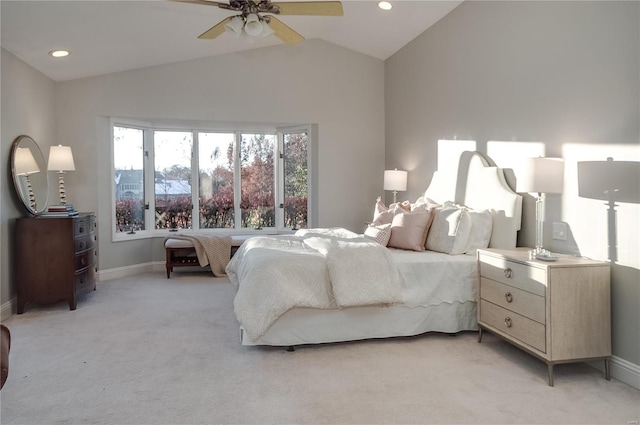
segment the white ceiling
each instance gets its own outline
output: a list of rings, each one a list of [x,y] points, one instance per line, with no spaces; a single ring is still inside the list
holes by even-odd
[[[0,0],[1,46],[55,81],[62,81],[234,52],[268,46],[282,44],[274,35],[252,43],[224,34],[214,40],[201,40],[196,37],[224,18],[235,13],[215,7],[159,0],[127,1],[14,1]],[[387,12],[380,10],[374,0],[343,1],[344,17],[327,17],[281,16],[281,20],[308,39],[317,38],[384,60],[404,46],[460,4],[461,0],[434,1],[428,0],[391,1],[393,9]],[[47,52],[56,49],[71,50],[71,55],[63,59],[52,58]]]

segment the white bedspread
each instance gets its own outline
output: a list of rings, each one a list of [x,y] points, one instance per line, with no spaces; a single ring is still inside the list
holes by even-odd
[[[404,306],[411,307],[434,306],[444,303],[450,304],[456,302],[463,303],[469,301],[475,302],[477,291],[477,264],[475,255],[451,255],[432,251],[416,252],[398,249],[389,249],[401,275],[404,287],[402,297]]]
[[[390,251],[374,242],[342,229],[326,231],[302,231],[293,236],[258,237],[247,240],[237,252],[227,266],[226,271],[231,281],[238,289],[234,302],[234,309],[237,317],[250,339],[255,340],[264,334],[275,320],[291,308],[300,307],[327,309],[357,306],[394,304],[402,301],[402,283]]]

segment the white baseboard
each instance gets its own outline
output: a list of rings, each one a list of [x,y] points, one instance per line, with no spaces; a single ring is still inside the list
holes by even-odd
[[[611,376],[637,389],[640,389],[640,366],[615,356],[611,360]]]
[[[16,298],[14,298],[2,304],[0,308],[0,320],[5,320],[17,311],[17,307]]]
[[[126,277],[141,273],[162,271],[166,270],[164,261],[155,261],[157,262],[152,262],[104,270],[97,271],[96,280],[100,282],[108,280],[117,279]]]

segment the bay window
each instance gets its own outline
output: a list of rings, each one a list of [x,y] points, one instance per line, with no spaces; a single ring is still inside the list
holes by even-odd
[[[310,176],[309,170],[311,147],[310,126],[264,131],[220,131],[213,129],[170,129],[129,123],[125,120],[112,120],[114,201],[113,205],[114,239],[119,240],[169,231],[192,230],[229,233],[263,229],[272,232],[307,227],[309,222]]]

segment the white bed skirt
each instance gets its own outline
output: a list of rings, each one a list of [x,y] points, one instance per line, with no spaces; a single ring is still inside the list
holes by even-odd
[[[434,306],[422,306],[409,308],[405,306],[377,307],[359,307],[337,310],[324,310],[305,308],[296,308],[288,311],[276,321],[262,337],[255,341],[251,341],[241,327],[242,345],[296,346],[296,345],[326,343],[401,336],[412,336],[430,332],[455,333],[461,331],[478,330],[476,302],[464,302],[444,303]]]

